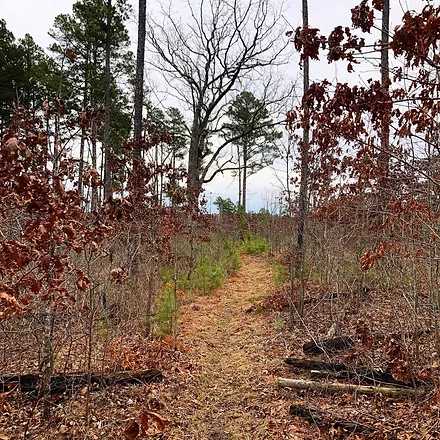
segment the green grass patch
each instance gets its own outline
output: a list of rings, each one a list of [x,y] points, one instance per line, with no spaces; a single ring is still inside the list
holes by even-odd
[[[178,284],[179,288],[189,291],[194,291],[200,294],[207,295],[222,285],[229,274],[236,272],[240,266],[240,257],[239,246],[236,241],[226,240],[224,241],[216,240],[204,245],[200,250],[200,255],[197,259],[194,269],[190,274],[186,273],[178,279]]]
[[[195,290],[205,295],[206,295],[222,285],[227,275],[227,271],[221,263],[213,260],[211,257],[200,257],[189,281],[189,286],[190,290]]]
[[[247,235],[243,241],[241,247],[242,252],[251,255],[259,255],[265,253],[269,251],[269,244],[265,238],[254,235]]]
[[[209,242],[201,244],[197,250],[197,257],[195,265],[192,271],[187,270],[174,274],[174,268],[166,267],[161,270],[162,289],[157,296],[154,321],[155,325],[155,333],[159,336],[167,335],[172,333],[178,314],[178,305],[175,296],[175,292],[174,285],[178,290],[182,290],[201,295],[208,295],[214,290],[222,286],[228,275],[237,271],[240,266],[240,244],[232,240],[223,240],[220,238],[216,237]]]
[[[155,334],[159,336],[165,336],[172,333],[178,313],[174,285],[168,281],[164,285],[157,299],[156,308],[156,312],[154,318],[154,322]]]
[[[223,254],[221,258],[221,263],[224,268],[229,275],[237,271],[240,267],[240,248],[238,243],[234,241],[230,240],[226,240],[223,244]]]

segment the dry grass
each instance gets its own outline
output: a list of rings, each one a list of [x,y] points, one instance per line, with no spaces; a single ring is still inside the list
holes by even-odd
[[[242,267],[236,275],[230,278],[223,288],[217,290],[213,296],[200,298],[195,304],[189,305],[182,310],[180,336],[191,349],[189,355],[196,369],[187,377],[174,401],[172,395],[168,395],[169,417],[175,421],[167,438],[175,440],[202,439],[234,440],[296,438],[294,437],[280,437],[280,433],[274,429],[274,411],[277,407],[275,403],[279,398],[278,391],[274,386],[274,373],[280,365],[280,359],[270,348],[276,335],[264,316],[254,312],[254,304],[272,289],[271,267],[261,258],[242,256]]]

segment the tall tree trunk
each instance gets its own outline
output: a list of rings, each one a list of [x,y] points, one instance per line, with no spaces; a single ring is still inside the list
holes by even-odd
[[[248,152],[248,148],[245,142],[243,150],[243,160],[242,191],[242,208],[244,212],[246,212],[247,196],[247,174]]]
[[[54,120],[54,142],[53,165],[53,172],[54,176],[56,176],[58,172],[59,168],[60,156],[61,151],[60,150],[60,117],[58,111],[55,113]]]
[[[381,84],[387,95],[389,92],[390,81],[389,66],[389,39],[390,17],[390,0],[384,0],[383,6],[382,25],[381,48]],[[381,151],[379,157],[379,164],[381,176],[381,180],[380,184],[382,188],[386,185],[387,177],[388,179],[390,157],[389,152],[390,143],[389,139],[390,135],[390,112],[385,112],[383,119],[383,123],[381,135]]]
[[[190,201],[194,208],[198,208],[198,201],[201,190],[200,173],[200,155],[202,137],[199,126],[200,110],[196,109],[192,126],[188,160],[188,189]]]
[[[112,0],[107,0],[106,36],[105,51],[105,108],[104,131],[103,141],[104,163],[104,201],[109,200],[112,196],[112,180],[111,157],[111,148],[110,144],[111,140],[111,84],[112,80],[111,75],[111,37],[112,15]]]
[[[288,214],[291,215],[292,211],[292,202],[290,184],[290,165],[291,167],[290,161],[291,149],[293,141],[293,136],[289,135],[288,140],[287,150],[286,157],[286,193],[288,208]]]
[[[85,142],[86,138],[86,128],[82,127],[81,131],[80,150],[79,164],[78,171],[78,193],[81,198],[83,195],[83,180],[84,158]]]
[[[237,150],[238,170],[238,206],[241,207],[242,205],[242,172],[241,163],[240,152],[240,148],[241,147],[237,146]]]
[[[98,173],[97,143],[98,129],[98,117],[96,92],[92,86],[96,83],[97,77],[96,67],[97,65],[97,48],[94,44],[92,48],[90,79],[90,104],[92,115],[91,113],[90,130],[90,137],[89,152],[91,160],[91,165],[93,170]],[[99,205],[98,187],[92,184],[91,189],[90,208],[91,212],[95,211]]]
[[[142,144],[143,101],[144,97],[144,74],[145,52],[146,24],[146,0],[139,0],[138,29],[137,55],[136,68],[135,90],[134,105],[134,136],[135,146],[133,158],[134,185],[136,194],[141,194],[143,183],[141,180],[141,162],[142,156],[141,152]]]
[[[83,195],[83,180],[84,158],[84,154],[85,144],[87,133],[85,122],[83,120],[83,125],[81,130],[80,153],[79,165],[78,174],[78,192],[80,197],[84,196]],[[87,47],[86,56],[86,60],[84,76],[84,82],[83,101],[82,108],[83,112],[87,112],[88,100],[88,89],[89,83],[88,79],[89,63],[89,57],[90,47]]]
[[[304,312],[304,296],[305,258],[306,246],[305,235],[306,219],[308,207],[308,186],[309,164],[309,145],[310,139],[309,116],[309,111],[303,100],[304,121],[303,124],[303,138],[301,146],[301,172],[298,213],[297,238],[297,249],[296,276],[300,278],[301,282],[300,298],[298,304],[298,313],[302,316]],[[304,87],[304,95],[308,92],[309,86],[309,57],[305,56],[303,63]],[[302,0],[303,29],[308,29],[308,0]]]
[[[98,204],[100,205],[106,201],[105,197],[105,173],[106,159],[105,161],[106,156],[104,146],[105,145],[101,144],[101,151],[100,172],[100,181],[104,183],[104,188],[102,185],[99,187],[98,198]]]
[[[155,171],[154,178],[154,187],[155,197],[158,202],[159,198],[159,177],[158,173],[159,165],[159,160],[158,145],[156,145],[154,151],[154,169],[155,167],[154,173]]]
[[[160,147],[160,164],[161,168],[160,171],[159,190],[159,205],[162,206],[163,204],[163,195],[164,175],[163,170],[164,162],[164,158],[163,145],[161,142]]]
[[[91,122],[91,156],[92,166],[93,170],[97,173],[98,172],[97,163],[97,127],[96,112],[97,111],[93,110],[93,114]],[[91,210],[92,212],[96,210],[98,206],[98,189],[96,185],[92,185],[91,204]]]

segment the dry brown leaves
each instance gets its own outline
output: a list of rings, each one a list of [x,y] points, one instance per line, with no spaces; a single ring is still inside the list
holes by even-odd
[[[155,434],[163,432],[169,423],[169,421],[158,413],[148,410],[144,410],[140,412],[137,420],[130,420],[127,424],[124,430],[123,434],[127,440],[135,440],[141,433],[146,435],[151,434],[151,430]]]

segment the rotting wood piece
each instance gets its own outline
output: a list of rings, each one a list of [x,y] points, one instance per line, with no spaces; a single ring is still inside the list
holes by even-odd
[[[315,340],[308,342],[303,345],[303,353],[311,355],[315,354],[330,353],[347,350],[351,348],[354,344],[354,338],[347,336],[339,336],[337,337],[320,340]]]
[[[332,383],[314,381],[297,379],[282,378],[278,378],[277,382],[280,387],[284,387],[303,390],[321,391],[328,392],[344,392],[362,394],[381,394],[386,396],[395,398],[417,396],[423,394],[425,390],[424,389],[420,389],[397,387],[390,387],[370,386],[339,383],[332,382]]]
[[[304,419],[310,423],[318,426],[322,426],[323,422],[323,413],[320,411],[314,408],[299,404],[292,404],[289,410],[289,414]]]
[[[285,359],[285,363],[292,367],[300,370],[315,371],[315,376],[331,376],[336,378],[351,379],[355,379],[363,382],[377,384],[377,383],[397,385],[400,386],[405,386],[424,385],[420,381],[412,382],[411,383],[397,380],[394,378],[390,372],[364,367],[353,367],[345,364],[326,362],[309,359],[302,359],[289,357]]]
[[[325,353],[329,354],[350,349],[355,344],[356,336],[339,336],[335,337],[318,340],[314,340],[304,343],[303,348],[303,353],[310,355],[317,355]],[[373,334],[374,339],[380,340],[389,339],[394,339],[417,338],[428,335],[434,332],[435,328],[427,328],[411,332],[394,333],[388,334]]]
[[[125,371],[105,374],[96,372],[88,373],[75,373],[52,375],[50,382],[50,394],[57,394],[67,392],[73,392],[75,388],[81,387],[90,384],[94,387],[98,388],[113,385],[152,383],[161,381],[163,378],[161,371],[154,369],[149,370],[131,371]],[[39,390],[40,374],[28,374],[16,375],[8,374],[6,375],[0,375],[0,392],[5,392],[16,387],[22,392],[34,392]]]
[[[413,388],[426,386],[432,384],[428,382],[422,382],[418,380],[415,380],[411,382],[404,382],[393,379],[391,373],[388,379],[379,380],[377,376],[372,377],[367,374],[363,375],[356,373],[348,371],[341,371],[339,372],[323,370],[310,370],[310,378],[315,379],[327,379],[331,378],[338,379],[350,379],[358,384],[368,384],[378,386],[390,386],[405,387]],[[384,373],[385,375],[390,373]]]
[[[301,418],[314,425],[320,427],[341,429],[353,433],[371,433],[375,431],[375,428],[357,421],[341,420],[333,420],[332,415],[324,413],[323,411],[300,404],[292,404],[288,412],[293,416]]]

